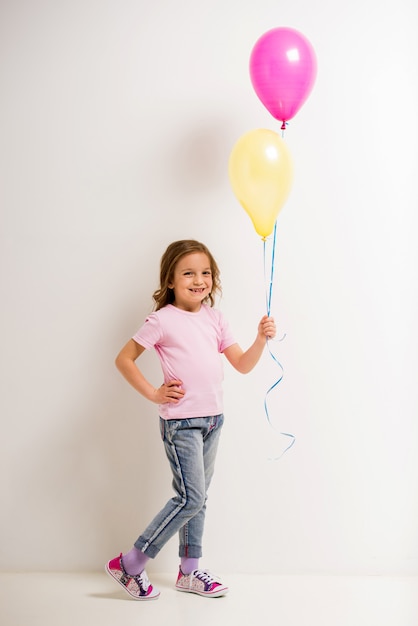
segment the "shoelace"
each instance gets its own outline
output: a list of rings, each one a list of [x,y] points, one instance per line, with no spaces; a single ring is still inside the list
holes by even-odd
[[[195,570],[193,573],[194,577],[198,578],[200,580],[209,585],[213,583],[217,582],[215,578],[211,573],[206,570]]]
[[[145,570],[140,574],[135,577],[141,582],[144,591],[147,591],[150,585],[150,582],[146,573]]]

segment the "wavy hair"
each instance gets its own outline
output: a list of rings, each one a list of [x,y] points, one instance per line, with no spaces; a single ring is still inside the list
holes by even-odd
[[[180,240],[170,244],[163,255],[160,264],[160,286],[154,293],[152,297],[155,302],[154,310],[158,310],[169,304],[173,303],[175,299],[174,292],[168,285],[173,282],[175,268],[180,259],[188,254],[197,253],[205,253],[209,259],[212,277],[212,292],[202,301],[210,304],[213,308],[215,301],[215,294],[222,294],[220,279],[220,273],[216,261],[208,249],[205,245],[195,240]]]

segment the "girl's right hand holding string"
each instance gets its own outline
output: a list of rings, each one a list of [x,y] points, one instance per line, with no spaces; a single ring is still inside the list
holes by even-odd
[[[171,403],[176,403],[184,396],[185,392],[181,387],[183,381],[175,380],[171,380],[166,383],[164,383],[157,389],[155,389],[155,393],[153,399],[154,402],[158,404]]]

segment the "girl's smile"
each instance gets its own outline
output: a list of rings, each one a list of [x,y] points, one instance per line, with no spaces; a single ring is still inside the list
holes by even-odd
[[[186,255],[180,259],[175,267],[173,281],[168,285],[174,292],[174,306],[187,311],[194,312],[199,311],[202,301],[210,294],[212,287],[212,273],[209,260],[206,254],[201,252]]]

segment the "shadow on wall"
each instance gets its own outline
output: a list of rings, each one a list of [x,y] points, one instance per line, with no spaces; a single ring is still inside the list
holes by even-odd
[[[152,516],[165,502],[170,495],[169,471],[160,437],[157,407],[150,404],[130,388],[113,366],[113,361],[109,358],[109,367],[103,380],[80,382],[75,374],[72,384],[76,397],[67,407],[56,406],[56,422],[49,426],[31,444],[30,450],[23,451],[25,462],[21,474],[12,478],[19,496],[19,507],[25,501],[26,517],[17,516],[13,538],[20,547],[18,559],[13,566],[17,569],[32,569],[31,562],[38,571],[70,571],[101,570],[107,560],[130,548]],[[159,365],[150,353],[143,356],[143,368],[151,380],[160,381]]]
[[[226,119],[214,119],[197,122],[189,125],[186,132],[182,128],[182,134],[172,137],[172,144],[164,149],[165,157],[163,167],[174,192],[190,194],[212,192],[224,186],[227,179],[227,173],[229,154],[234,141],[233,133],[231,133],[231,121]]]

